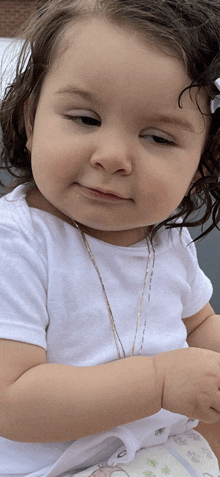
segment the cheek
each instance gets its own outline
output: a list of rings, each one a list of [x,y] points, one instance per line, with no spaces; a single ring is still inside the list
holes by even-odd
[[[84,161],[88,156],[89,152],[82,141],[81,142],[72,137],[55,134],[51,135],[51,132],[45,136],[45,132],[40,127],[34,136],[32,148],[32,163],[37,173],[45,174],[49,174],[51,180],[56,176],[64,179],[68,176],[74,175],[79,169],[83,167]]]
[[[155,160],[155,164],[151,165],[147,171],[142,170],[138,180],[140,193],[144,196],[145,195],[149,198],[159,198],[163,200],[170,199],[184,193],[190,181],[190,177],[184,177],[183,171],[172,164],[162,164],[159,160],[157,164]]]
[[[71,174],[72,167],[72,163],[71,156],[66,152],[62,148],[62,153],[58,149],[55,144],[44,144],[43,145],[39,144],[35,145],[33,143],[31,158],[33,174],[37,177],[42,180],[46,179],[51,183],[58,178],[61,180],[64,179]]]
[[[139,204],[143,206],[145,213],[147,212],[151,215],[157,214],[159,220],[165,219],[168,216],[178,207],[186,193],[190,180],[189,176],[183,178],[181,173],[172,173],[171,170],[169,174],[164,173],[159,175],[154,175],[154,177],[148,178],[144,182],[142,179],[142,186],[140,191]]]

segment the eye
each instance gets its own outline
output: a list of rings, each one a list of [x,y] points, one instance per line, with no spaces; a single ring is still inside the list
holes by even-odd
[[[85,126],[94,126],[99,127],[101,124],[100,120],[97,119],[91,116],[77,115],[65,115],[65,119],[66,118],[80,125]]]
[[[155,132],[150,133],[149,131],[147,134],[141,134],[140,138],[141,137],[154,144],[169,146],[175,145],[174,141],[168,136],[163,135],[163,134],[158,132],[156,135]]]

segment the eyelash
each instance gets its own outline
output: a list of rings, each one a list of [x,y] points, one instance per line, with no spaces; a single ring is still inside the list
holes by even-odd
[[[65,117],[70,120],[75,121],[83,120],[88,122],[87,124],[83,123],[83,125],[88,126],[95,126],[99,125],[97,124],[98,122],[100,126],[101,124],[102,123],[98,120],[92,117],[88,116],[76,116],[66,115]],[[95,122],[95,124],[91,124],[91,122]]]
[[[152,134],[147,134],[149,135],[144,135],[140,137],[146,138],[144,137],[149,137],[154,138],[154,141],[149,141],[152,142],[158,145],[170,146],[174,146],[176,144],[172,141],[168,141],[170,140],[164,138],[161,136],[154,135]]]
[[[82,124],[85,126],[96,126],[101,125],[101,122],[98,120],[92,117],[88,116],[79,116],[65,115],[65,119],[66,118],[73,121],[82,121],[81,125]],[[171,146],[173,145],[174,147],[175,143],[174,142],[162,137],[162,136],[150,134],[149,135],[145,135],[141,136],[140,137],[144,138],[148,136],[154,138],[154,141],[149,141],[152,142],[158,145]],[[84,123],[82,122],[85,121]]]

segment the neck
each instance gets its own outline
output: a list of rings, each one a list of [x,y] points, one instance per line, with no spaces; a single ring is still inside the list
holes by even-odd
[[[117,231],[103,231],[90,228],[83,225],[79,223],[80,230],[86,234],[105,242],[114,245],[118,246],[127,247],[136,243],[142,240],[146,237],[146,231],[145,227],[141,227],[136,229]]]

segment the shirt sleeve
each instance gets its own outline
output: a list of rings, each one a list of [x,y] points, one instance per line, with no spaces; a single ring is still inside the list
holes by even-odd
[[[188,230],[184,227],[181,238],[183,246],[183,260],[185,265],[187,277],[187,281],[189,286],[187,295],[183,297],[183,309],[182,318],[186,318],[191,316],[199,311],[209,302],[213,292],[213,288],[211,282],[199,266],[195,244],[193,242]]]
[[[1,220],[0,227],[0,300],[1,305],[0,310],[0,338],[20,341],[40,346],[47,349],[46,340],[46,329],[48,325],[47,302],[47,273],[45,264],[36,248],[34,239],[24,233],[19,226],[12,222],[10,225]]]

